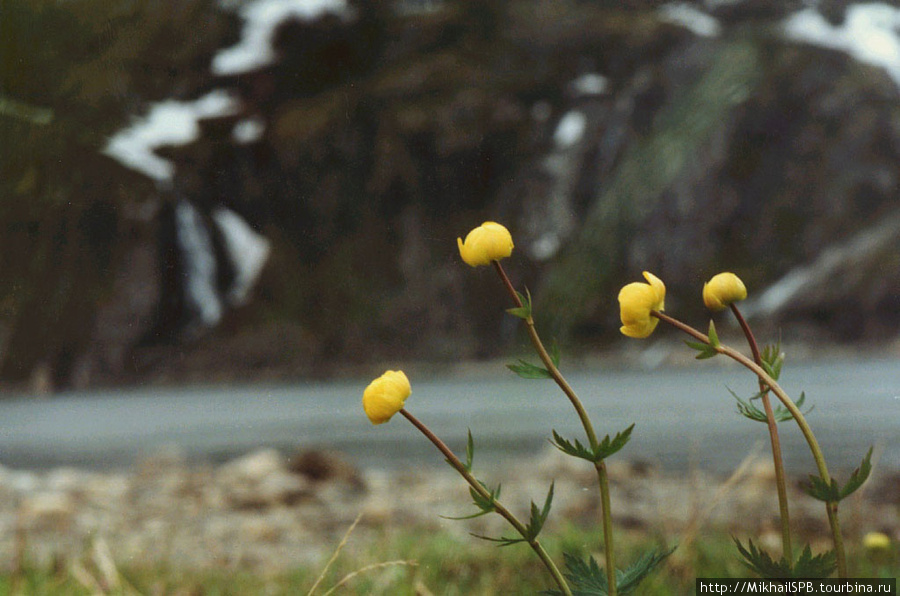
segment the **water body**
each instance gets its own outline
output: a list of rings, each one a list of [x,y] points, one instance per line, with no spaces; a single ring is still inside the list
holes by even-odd
[[[400,416],[385,425],[373,428],[360,409],[365,381],[281,386],[234,386],[77,393],[46,400],[20,399],[0,401],[0,465],[24,469],[68,465],[100,469],[123,467],[162,449],[175,448],[193,459],[215,462],[267,445],[289,451],[304,448],[339,449],[363,467],[442,466],[442,456]],[[762,455],[768,455],[766,427],[739,416],[727,388],[746,396],[754,393],[753,379],[740,367],[707,365],[649,371],[597,369],[568,376],[592,417],[599,435],[617,432],[636,422],[633,437],[622,456],[676,469],[699,468],[723,472],[733,469],[756,443],[763,442]],[[476,464],[494,465],[504,458],[533,455],[547,448],[551,428],[570,438],[584,438],[573,410],[551,381],[526,381],[500,371],[495,377],[413,377],[413,393],[407,408],[462,454],[467,430],[471,428],[477,444]],[[878,466],[900,471],[900,362],[893,360],[807,362],[785,367],[784,388],[795,398],[803,390],[815,408],[808,416],[833,471],[855,468],[870,445],[875,445]],[[787,421],[781,425],[788,471],[799,474],[814,472],[814,463],[796,424]]]

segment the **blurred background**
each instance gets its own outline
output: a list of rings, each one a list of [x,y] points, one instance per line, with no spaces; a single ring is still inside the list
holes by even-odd
[[[487,270],[472,271],[459,261],[455,239],[488,218],[511,228],[517,247],[507,269],[534,297],[543,333],[579,350],[619,348],[616,290],[649,268],[668,284],[667,309],[689,320],[705,320],[699,295],[703,281],[724,268],[738,273],[751,289],[746,311],[759,330],[822,343],[897,348],[900,331],[900,100],[900,10],[886,4],[752,0],[689,2],[554,1],[144,0],[106,3],[6,0],[0,23],[0,382],[34,392],[163,382],[292,379],[331,377],[344,366],[394,360],[449,362],[496,357],[516,348],[518,337],[500,286]]]

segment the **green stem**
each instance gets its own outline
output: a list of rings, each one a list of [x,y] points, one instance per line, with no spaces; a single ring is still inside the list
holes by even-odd
[[[535,350],[550,375],[572,404],[581,422],[592,450],[596,450],[599,443],[591,421],[582,403],[573,389],[556,366],[542,342],[536,329],[533,317],[529,314],[525,321],[528,334]],[[601,507],[602,525],[604,536],[606,571],[609,590],[609,596],[617,596],[617,589],[615,577],[615,562],[608,477],[605,462],[595,462],[601,499]],[[494,266],[516,306],[520,308],[524,306],[502,266],[499,261],[493,261]]]
[[[793,564],[789,510],[787,497],[785,473],[783,463],[783,458],[777,424],[769,398],[767,385],[760,378],[759,382],[760,393],[766,416],[772,451],[773,461],[780,512],[783,550],[783,555],[789,564]],[[762,359],[756,339],[745,319],[733,302],[730,306],[733,314],[739,323],[749,344],[754,361],[762,367]]]
[[[741,364],[753,372],[778,398],[793,416],[807,442],[822,480],[830,485],[831,481],[823,453],[810,427],[801,411],[775,380],[758,364],[741,353],[727,346],[719,345],[714,347],[718,353],[725,355]],[[843,542],[837,510],[837,503],[828,502],[825,507],[832,533],[839,578],[847,578],[847,568]],[[651,315],[675,327],[707,345],[712,345],[706,335],[691,327],[661,312],[651,310]]]
[[[492,498],[490,493],[471,473],[447,445],[419,420],[406,410],[401,408],[399,412],[405,417],[427,438],[438,448],[450,464],[480,496],[491,501],[496,512],[507,520],[536,553],[550,573],[564,595],[572,596],[572,592],[560,571],[541,544],[536,538],[528,540],[526,526],[521,523],[516,516],[498,501]]]

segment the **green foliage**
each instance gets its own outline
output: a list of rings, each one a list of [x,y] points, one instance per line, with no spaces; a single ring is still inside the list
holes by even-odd
[[[771,579],[794,578],[826,578],[835,570],[835,555],[833,551],[828,551],[819,555],[813,556],[809,545],[806,545],[796,562],[792,563],[783,557],[776,561],[763,549],[755,545],[752,540],[748,540],[748,547],[744,547],[738,539],[732,538],[742,556],[741,563],[763,578]]]
[[[764,347],[760,354],[761,360],[761,365],[766,372],[773,380],[778,381],[780,376],[784,361],[784,354],[781,350],[780,342],[776,344],[768,345]]]
[[[764,411],[758,408],[752,401],[762,398],[763,392],[757,393],[747,400],[743,400],[732,390],[728,389],[737,402],[737,408],[739,413],[749,419],[767,424],[767,417]],[[780,404],[773,411],[773,416],[777,422],[781,422],[793,419],[793,414],[786,408]],[[805,401],[805,393],[802,393],[795,404],[798,408],[802,407]],[[803,414],[807,414],[813,410],[815,406],[810,406]]]
[[[516,294],[523,306],[514,308],[507,309],[507,313],[527,321],[532,317],[532,301],[530,293],[526,287],[526,292],[524,295],[516,290]]]
[[[858,490],[865,482],[871,472],[871,457],[874,449],[870,447],[860,466],[855,469],[844,486],[840,487],[836,479],[831,478],[830,483],[818,476],[810,475],[810,483],[806,488],[806,492],[812,497],[825,502],[839,502]]]
[[[493,542],[497,542],[501,546],[507,546],[519,543],[532,543],[536,540],[542,529],[550,512],[551,508],[554,490],[554,484],[551,484],[546,498],[543,507],[539,508],[532,500],[531,504],[530,519],[523,537],[506,537],[494,538],[473,534],[475,536],[482,539]]]
[[[548,370],[542,367],[534,365],[520,359],[518,364],[507,364],[507,368],[522,378],[529,379],[543,379],[552,378],[552,376]]]
[[[699,360],[711,358],[719,354],[718,353],[717,348],[721,345],[715,328],[714,322],[710,320],[708,335],[709,343],[689,341],[685,339],[685,344],[691,348],[699,352],[695,359]]]
[[[587,561],[565,552],[564,556],[567,570],[566,578],[572,587],[573,596],[607,596],[609,592],[609,586],[606,575],[593,557],[588,557]],[[629,567],[625,570],[616,570],[616,581],[617,593],[623,595],[631,594],[644,579],[667,557],[676,549],[674,548],[649,551],[640,557]],[[561,592],[551,590],[544,593],[549,595],[558,596]]]
[[[562,437],[553,429],[553,441],[550,442],[557,448],[568,455],[596,463],[612,455],[622,449],[630,439],[631,433],[635,425],[633,424],[626,429],[618,433],[612,439],[607,434],[602,441],[597,445],[596,449],[592,449],[584,445],[577,439],[570,441]]]

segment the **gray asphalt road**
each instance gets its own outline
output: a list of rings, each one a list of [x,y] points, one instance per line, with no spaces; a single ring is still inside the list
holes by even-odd
[[[400,417],[378,428],[369,424],[360,407],[363,382],[296,385],[288,387],[257,386],[137,390],[74,394],[45,400],[17,399],[0,401],[0,466],[33,468],[66,465],[102,468],[125,466],[160,449],[176,447],[190,457],[216,461],[265,445],[288,449],[316,447],[339,448],[363,466],[443,465],[441,456]],[[633,439],[622,456],[680,469],[692,466],[726,472],[734,467],[757,442],[766,440],[765,426],[739,417],[727,388],[747,396],[753,392],[754,380],[742,368],[713,365],[649,371],[597,370],[569,375],[569,379],[584,401],[599,434],[614,433],[636,422]],[[546,448],[551,428],[571,438],[582,438],[577,419],[566,400],[550,381],[525,381],[500,371],[493,378],[414,378],[408,408],[461,453],[468,428],[472,430],[478,449],[476,463],[493,464],[505,457],[532,454]],[[855,467],[870,445],[875,445],[879,465],[900,470],[900,361],[857,361],[836,361],[796,364],[785,370],[784,387],[795,397],[803,390],[815,408],[808,416],[833,471]],[[814,472],[813,460],[795,423],[781,424],[788,470],[797,473]]]

